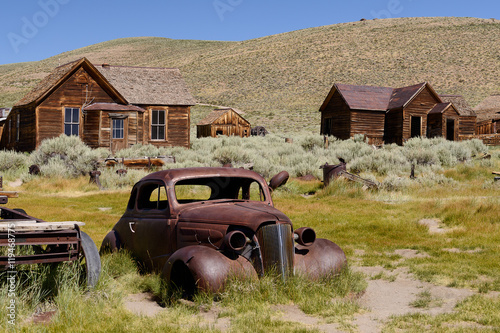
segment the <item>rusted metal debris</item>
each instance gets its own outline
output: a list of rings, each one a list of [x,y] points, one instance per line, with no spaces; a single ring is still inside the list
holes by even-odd
[[[67,261],[84,261],[87,285],[92,288],[97,282],[100,274],[101,266],[99,254],[95,245],[91,238],[79,229],[85,223],[76,221],[56,222],[47,222],[28,215],[21,209],[11,209],[3,207],[0,210],[0,246],[6,247],[7,251],[3,251],[4,255],[0,256],[0,270],[15,271],[15,265],[56,263]],[[29,245],[34,251],[23,253],[17,250]],[[1,195],[2,203],[7,203],[6,197]]]
[[[88,172],[90,176],[89,183],[91,184],[95,184],[100,188],[98,189],[103,189],[103,187],[100,182],[99,176],[101,175],[101,172],[97,170],[96,170]]]
[[[174,156],[169,156],[165,157],[164,156],[160,157],[154,157],[132,158],[108,158],[103,161],[100,161],[100,164],[103,164],[108,167],[113,167],[119,165],[129,168],[146,168],[150,169],[154,167],[161,167],[167,164],[174,163],[176,162]]]
[[[329,240],[316,238],[315,232],[309,228],[294,229],[291,220],[282,212],[274,208],[270,189],[285,184],[289,173],[283,172],[273,177],[268,185],[260,175],[252,171],[236,168],[219,167],[215,168],[197,168],[173,169],[155,172],[145,177],[133,187],[126,211],[102,242],[101,252],[125,249],[131,252],[144,268],[160,272],[162,276],[169,284],[182,288],[187,295],[191,295],[197,290],[221,291],[229,276],[256,278],[267,272],[277,272],[285,279],[292,274],[302,274],[314,279],[337,273],[347,264],[346,256],[337,245]]]
[[[120,169],[116,170],[116,173],[120,176],[125,176],[127,174],[127,170],[125,169]]]
[[[352,181],[360,182],[365,186],[369,188],[379,188],[379,183],[366,179],[354,174],[350,173],[346,171],[346,164],[344,160],[340,158],[340,163],[336,165],[330,165],[327,163],[319,167],[323,169],[323,181],[325,186],[328,186],[331,181],[337,178],[342,177]]]
[[[29,174],[34,175],[39,175],[41,170],[39,166],[35,164],[34,164],[29,167]]]
[[[341,163],[334,165],[330,165],[326,163],[319,168],[323,169],[323,176],[324,186],[328,186],[331,180],[337,178],[341,175],[341,172],[346,171],[346,163],[341,161]]]

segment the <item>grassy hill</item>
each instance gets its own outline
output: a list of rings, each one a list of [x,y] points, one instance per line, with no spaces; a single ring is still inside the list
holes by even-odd
[[[150,37],[118,39],[63,53],[38,62],[10,64],[0,66],[0,106],[11,106],[57,65],[85,56],[95,63],[105,62],[116,65],[176,67],[180,68],[193,94],[200,103],[229,106],[241,109],[252,125],[262,125],[282,132],[319,131],[319,114],[318,109],[334,82],[389,86],[401,86],[429,81],[438,93],[462,94],[473,107],[490,94],[500,93],[498,74],[500,70],[500,46],[496,41],[500,33],[500,21],[491,19],[461,18],[401,18],[397,19],[371,20],[306,29],[239,42],[180,40]],[[205,107],[193,110],[193,124],[210,109]]]

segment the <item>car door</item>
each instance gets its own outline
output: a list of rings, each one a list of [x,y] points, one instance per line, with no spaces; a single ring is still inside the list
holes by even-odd
[[[166,193],[166,187],[163,181],[157,180],[150,180],[143,183],[139,189],[137,200],[136,213],[129,223],[133,236],[133,242],[134,254],[142,263],[148,269],[162,270],[164,264],[175,248],[175,220],[170,217],[170,208]]]

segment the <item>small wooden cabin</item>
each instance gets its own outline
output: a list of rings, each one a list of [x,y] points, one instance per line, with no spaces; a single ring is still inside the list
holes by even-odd
[[[113,150],[126,147],[138,143],[159,146],[179,146],[190,147],[190,107],[196,103],[187,88],[178,69],[117,66],[104,65],[94,66],[85,57],[76,61],[57,67],[14,106],[6,120],[7,128],[3,131],[0,143],[1,148],[22,151],[31,151],[37,148],[44,139],[56,137],[62,134],[79,136],[90,147],[105,147]]]
[[[458,126],[459,122],[459,114],[453,104],[448,102],[449,103],[439,103],[435,105],[432,109],[427,115],[427,133],[426,137],[430,138],[437,137],[443,137],[451,141],[459,141],[459,130]]]
[[[437,104],[442,102],[438,95],[428,83],[425,82],[415,85],[394,89],[388,108],[384,139],[385,143],[396,143],[400,145],[404,144],[409,139],[415,137],[426,137],[428,124],[428,114]],[[436,131],[436,127],[431,130]]]
[[[477,115],[476,132],[477,135],[486,134],[500,134],[500,95],[493,95],[488,97],[477,105],[474,109]]]
[[[399,88],[360,86],[338,84],[334,85],[320,108],[321,114],[321,135],[332,135],[340,139],[347,139],[357,134],[364,134],[370,144],[391,143],[403,144],[412,137],[441,136],[454,140],[458,140],[459,126],[460,120],[456,108],[450,103],[444,103],[428,83],[424,82],[416,85]]]
[[[466,101],[464,97],[460,95],[440,95],[441,100],[446,103],[449,102],[453,104],[459,115],[459,127],[458,131],[459,137],[466,136],[475,135],[475,127],[477,116],[475,112],[469,105]]]
[[[216,137],[219,135],[247,137],[251,134],[251,124],[246,120],[237,112],[231,108],[225,109],[215,109],[197,124],[197,138],[206,137]]]
[[[360,86],[341,84],[334,84],[327,97],[320,108],[321,114],[321,135],[331,135],[343,140],[350,138],[357,134],[361,134],[365,135],[369,143],[376,144],[382,143],[384,134],[384,130],[385,116],[387,108],[393,89],[384,87]]]

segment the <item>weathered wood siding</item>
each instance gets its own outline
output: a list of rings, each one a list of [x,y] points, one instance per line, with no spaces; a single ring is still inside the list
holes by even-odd
[[[351,124],[350,137],[351,137],[357,134],[361,134],[365,135],[368,140],[369,144],[379,144],[383,142],[384,131],[385,117],[385,111],[377,111],[355,110],[351,110]]]
[[[351,121],[350,115],[351,115],[349,107],[345,102],[338,91],[335,91],[328,104],[322,112],[321,117],[321,135],[331,135],[343,140],[351,138]]]
[[[475,130],[477,116],[460,116],[459,136],[460,135],[476,135]]]
[[[219,135],[249,137],[251,133],[251,127],[250,123],[240,116],[238,113],[231,109],[222,115],[211,124],[203,125],[197,125],[197,137],[215,137]]]
[[[486,120],[484,121],[478,122],[476,125],[476,135],[493,134],[499,133],[500,131],[499,121],[491,120]]]
[[[385,119],[385,123],[384,142],[388,144],[393,143],[400,145],[402,145],[403,141],[402,139],[403,135],[403,109],[396,109],[386,113]]]
[[[2,146],[0,148],[5,149],[13,149],[19,151],[33,151],[36,147],[36,126],[35,107],[34,104],[31,105],[19,107],[14,107],[5,121],[1,139]],[[19,127],[18,128],[17,121],[18,115],[20,115]]]
[[[36,145],[38,146],[45,139],[56,137],[64,133],[64,111],[65,107],[71,107],[80,108],[80,137],[84,138],[83,131],[83,116],[81,112],[81,107],[86,102],[101,103],[101,102],[110,103],[115,102],[83,68],[80,68],[63,83],[37,107],[37,132]],[[93,145],[97,144],[94,141]]]
[[[143,137],[143,144],[151,144],[158,147],[164,147],[179,146],[189,148],[190,144],[190,106],[160,106],[138,105],[148,111],[144,113],[143,120],[138,119],[138,137]],[[166,110],[166,136],[165,140],[151,140],[151,118],[152,110]]]
[[[411,138],[411,117],[420,117],[421,121],[420,136],[425,137],[427,130],[427,115],[429,111],[433,108],[435,104],[441,102],[435,98],[429,90],[427,86],[403,109],[403,136],[402,138],[404,143]]]
[[[453,107],[448,107],[443,114],[443,116],[442,137],[446,138],[450,140],[452,138],[448,138],[447,135],[448,128],[448,124],[447,120],[449,119],[454,121],[453,127],[453,137],[452,141],[458,141],[459,137],[460,119],[459,115]]]

